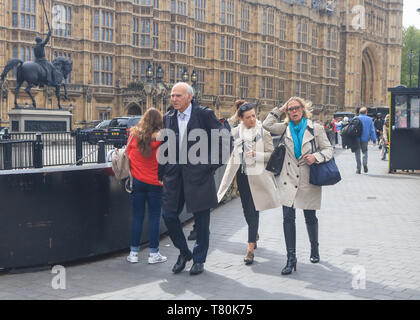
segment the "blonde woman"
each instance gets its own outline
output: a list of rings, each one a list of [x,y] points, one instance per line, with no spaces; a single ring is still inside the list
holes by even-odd
[[[220,202],[235,177],[236,177],[245,219],[248,225],[248,246],[244,260],[246,265],[252,264],[254,260],[254,252],[258,238],[259,216],[260,211],[279,207],[278,191],[273,174],[265,169],[268,161],[273,150],[273,143],[271,135],[262,128],[262,124],[256,119],[255,106],[251,103],[243,103],[238,110],[238,115],[240,122],[238,126],[232,129],[231,133],[234,139],[234,148],[228,163],[218,191],[218,201]]]
[[[309,108],[312,104],[299,97],[292,97],[281,108],[277,107],[272,110],[263,123],[263,127],[271,133],[282,135],[286,129],[284,141],[286,148],[286,153],[281,173],[279,179],[279,191],[280,201],[283,206],[283,225],[287,254],[287,264],[282,271],[283,275],[289,274],[296,269],[297,260],[296,255],[296,241],[295,208],[303,209],[311,247],[310,262],[315,263],[320,261],[318,246],[318,221],[315,211],[321,209],[322,187],[309,184],[310,164],[329,161],[333,155],[333,149],[322,125],[310,121],[311,115]],[[312,153],[312,142],[315,138],[315,145],[320,149]],[[280,123],[278,121],[284,112],[286,116],[284,121]]]

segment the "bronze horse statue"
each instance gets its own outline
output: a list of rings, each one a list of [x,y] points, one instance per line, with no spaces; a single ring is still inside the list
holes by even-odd
[[[33,103],[33,107],[36,108],[36,102],[30,91],[35,86],[43,87],[45,85],[55,87],[56,95],[59,109],[62,109],[60,98],[60,89],[63,84],[65,94],[64,98],[68,100],[67,90],[63,80],[66,79],[71,72],[73,64],[72,61],[66,58],[59,56],[53,60],[52,64],[54,68],[54,83],[48,83],[47,78],[47,70],[43,68],[40,64],[31,61],[23,62],[22,60],[14,58],[8,61],[0,77],[0,80],[3,81],[9,71],[16,67],[17,67],[17,76],[16,74],[17,85],[15,91],[15,108],[18,108],[17,100],[18,92],[24,81],[26,81],[28,85],[25,90],[30,97]]]

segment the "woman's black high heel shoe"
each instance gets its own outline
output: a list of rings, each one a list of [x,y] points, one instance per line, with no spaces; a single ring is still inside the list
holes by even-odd
[[[320,259],[319,253],[318,234],[318,223],[310,225],[306,224],[309,238],[310,239],[311,249],[310,259],[311,263],[319,263]]]
[[[294,269],[295,272],[297,270],[296,266],[297,264],[297,260],[295,254],[292,255],[294,256],[289,256],[289,254],[288,253],[288,258],[286,266],[283,269],[281,273],[283,275],[287,275],[292,273],[293,269]]]
[[[285,223],[283,225],[286,245],[287,255],[287,263],[285,267],[283,269],[281,273],[283,275],[287,275],[292,273],[293,269],[296,271],[297,258],[296,257],[296,228],[294,220],[293,222]]]

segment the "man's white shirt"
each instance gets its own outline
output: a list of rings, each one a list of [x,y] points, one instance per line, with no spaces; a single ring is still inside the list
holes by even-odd
[[[181,147],[183,139],[184,137],[185,132],[186,134],[186,129],[191,116],[192,107],[191,103],[186,110],[183,113],[178,111],[177,116],[178,125],[179,131],[180,145]]]

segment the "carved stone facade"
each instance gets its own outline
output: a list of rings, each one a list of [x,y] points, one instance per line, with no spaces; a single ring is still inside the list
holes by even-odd
[[[338,110],[353,111],[362,105],[375,106],[387,106],[387,88],[399,85],[402,41],[402,0],[349,0],[345,1],[305,0],[224,0],[205,1],[183,0],[44,0],[54,35],[46,48],[49,61],[59,54],[72,58],[73,69],[68,90],[71,101],[63,101],[64,106],[73,105],[73,126],[79,126],[101,119],[124,115],[142,113],[152,105],[165,112],[169,102],[170,85],[181,80],[184,67],[190,75],[196,70],[201,103],[213,108],[219,117],[229,117],[234,100],[241,98],[256,102],[260,118],[264,117],[274,105],[280,105],[291,96],[299,95],[312,101],[314,105],[314,117],[321,120]],[[31,50],[36,36],[46,37],[47,26],[40,1],[0,0],[0,70],[14,56],[24,60],[32,59]],[[0,126],[8,126],[7,111],[13,107],[14,79],[11,71],[8,76],[8,94],[2,94]],[[150,62],[155,71],[160,64],[164,71],[163,84],[146,84],[146,68]],[[44,94],[45,90],[33,88],[33,93],[39,106],[56,109],[55,97]],[[30,101],[23,90],[19,95],[19,105]],[[365,22],[365,28],[357,28],[357,21]]]

